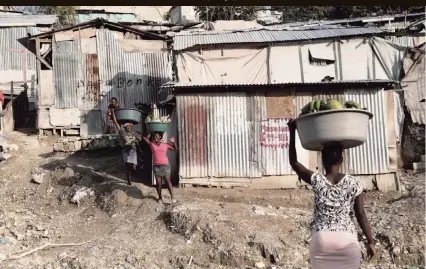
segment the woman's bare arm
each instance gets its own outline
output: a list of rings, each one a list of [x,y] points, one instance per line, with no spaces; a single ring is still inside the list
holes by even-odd
[[[305,166],[298,162],[295,144],[295,137],[296,127],[294,121],[289,121],[288,125],[290,132],[289,154],[289,158],[290,164],[292,168],[302,180],[309,184],[311,184],[311,178],[314,172],[306,168]]]
[[[117,121],[115,114],[115,112],[112,108],[111,112],[113,117],[114,124],[116,125],[117,130],[120,130],[120,126]]]
[[[149,145],[151,145],[150,136],[150,134],[147,135],[142,137],[145,142]]]
[[[173,149],[175,151],[179,150],[178,149],[177,145],[175,141],[174,137],[170,137],[169,139],[171,143],[172,144],[169,144]]]
[[[355,202],[355,215],[358,222],[363,232],[367,239],[367,243],[370,244],[374,244],[374,238],[373,238],[370,225],[364,209],[364,194],[362,193],[356,197]]]

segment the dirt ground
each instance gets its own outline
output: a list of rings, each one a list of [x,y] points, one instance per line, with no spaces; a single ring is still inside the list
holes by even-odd
[[[12,157],[0,164],[0,268],[127,268],[145,268],[149,269],[172,268],[309,268],[309,225],[312,215],[312,193],[308,190],[285,190],[263,191],[242,189],[191,188],[174,190],[179,203],[175,205],[160,205],[155,201],[156,193],[146,177],[144,183],[134,182],[130,188],[124,183],[120,156],[118,151],[88,152],[60,158],[52,155],[53,137],[39,142],[36,135],[15,132],[6,137],[7,142],[18,145],[19,149],[9,151]],[[366,208],[377,242],[378,258],[371,263],[363,263],[362,268],[418,268],[425,263],[424,254],[425,187],[423,174],[412,174],[401,171],[400,178],[405,189],[404,193],[391,193],[367,192]]]

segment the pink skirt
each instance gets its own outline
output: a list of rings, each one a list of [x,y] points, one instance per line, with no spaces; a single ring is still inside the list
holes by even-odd
[[[348,232],[334,232],[323,231],[319,232],[313,232],[310,244],[310,262],[313,269],[359,269],[361,261],[361,252],[359,243],[356,236]]]

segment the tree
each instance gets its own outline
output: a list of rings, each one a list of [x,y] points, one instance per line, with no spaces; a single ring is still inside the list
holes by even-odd
[[[76,20],[76,6],[42,6],[44,7],[39,7],[41,8],[41,12],[39,13],[49,14],[53,14],[58,16],[59,22],[62,26],[71,26],[75,24]]]
[[[50,14],[57,15],[58,17],[59,23],[63,26],[70,26],[75,24],[76,20],[76,6],[17,6],[18,9],[22,11],[26,12],[30,14]]]
[[[286,23],[287,22],[304,21],[315,20],[319,20],[326,19],[333,8],[330,6],[275,6],[274,9],[282,12],[282,22]]]
[[[256,14],[260,7],[254,6],[195,6],[195,10],[199,16],[200,20],[206,21],[227,20],[244,20],[248,21],[256,19]]]

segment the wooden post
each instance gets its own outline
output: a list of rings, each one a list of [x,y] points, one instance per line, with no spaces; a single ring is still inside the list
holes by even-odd
[[[37,89],[38,96],[40,97],[41,90],[40,89],[40,81],[41,67],[40,54],[40,41],[37,37],[35,41],[36,42],[35,46],[36,46],[36,67],[36,80],[35,84]],[[36,104],[37,109],[38,107],[38,105],[40,104]],[[36,99],[38,99],[37,102],[39,102],[39,98]]]
[[[11,81],[11,98],[12,106],[13,106],[14,92],[14,88],[13,90],[14,86],[13,84],[15,83],[12,81]]]

